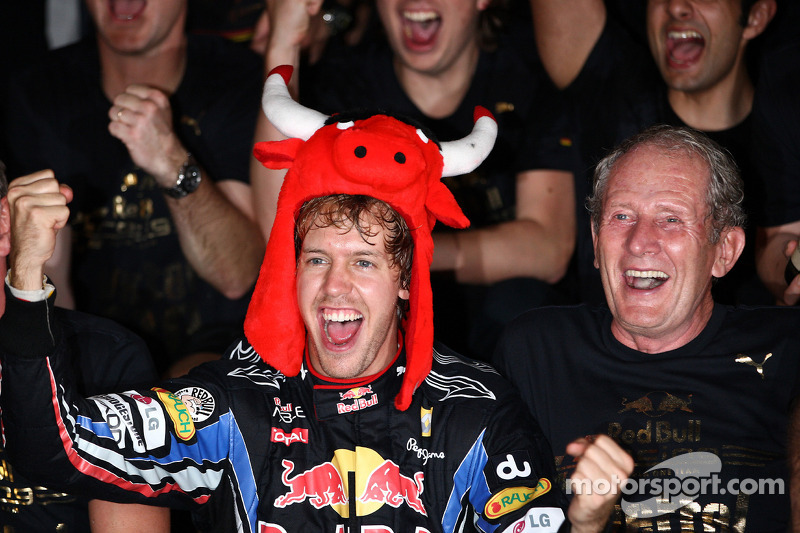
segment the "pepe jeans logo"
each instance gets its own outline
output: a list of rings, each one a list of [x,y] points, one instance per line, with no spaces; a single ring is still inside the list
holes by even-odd
[[[423,460],[423,465],[427,464],[427,463],[430,458],[439,459],[445,459],[445,452],[431,452],[424,448],[420,448],[417,443],[416,439],[410,437],[407,443],[407,450],[412,452],[416,454],[418,458]]]

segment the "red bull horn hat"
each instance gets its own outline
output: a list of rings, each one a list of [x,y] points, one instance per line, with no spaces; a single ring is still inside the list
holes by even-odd
[[[456,228],[465,228],[470,224],[441,178],[471,172],[487,157],[493,146],[497,132],[496,122],[486,108],[475,108],[473,131],[464,139],[436,144],[417,127],[392,117],[377,114],[353,121],[326,124],[328,116],[294,102],[286,89],[293,67],[281,66],[271,71],[265,83],[262,106],[267,118],[288,140],[256,143],[253,154],[268,169],[288,169],[279,194],[276,216],[259,276],[244,324],[246,338],[266,362],[289,377],[300,373],[307,334],[297,304],[294,241],[296,215],[304,203],[312,198],[337,194],[366,195],[384,201],[402,216],[410,229],[414,243],[408,312],[403,324],[406,350],[406,372],[394,406],[401,410],[408,409],[414,392],[430,371],[432,359],[433,317],[430,270],[433,253],[432,229],[437,220]]]

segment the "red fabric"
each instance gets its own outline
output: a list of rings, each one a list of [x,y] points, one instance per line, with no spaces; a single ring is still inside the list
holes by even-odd
[[[295,217],[303,203],[312,198],[334,194],[368,195],[386,202],[402,216],[411,230],[415,244],[410,289],[410,307],[405,328],[407,362],[403,385],[395,401],[397,409],[407,410],[414,391],[425,378],[431,369],[433,336],[432,298],[429,273],[433,252],[432,228],[437,219],[455,228],[466,228],[469,223],[450,192],[441,181],[443,158],[436,144],[419,136],[415,127],[388,116],[374,115],[342,130],[336,123],[322,127],[305,142],[298,139],[257,143],[253,153],[266,167],[275,169],[288,168],[279,196],[277,212],[265,256],[244,325],[248,341],[267,363],[289,376],[297,375],[301,367],[306,335],[296,299],[294,236]],[[367,148],[364,157],[356,156],[356,147]],[[401,164],[396,157],[399,152],[406,157]]]

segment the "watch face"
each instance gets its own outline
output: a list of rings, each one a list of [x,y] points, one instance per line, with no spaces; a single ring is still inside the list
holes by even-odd
[[[177,183],[175,187],[162,189],[164,193],[173,198],[180,199],[197,190],[201,181],[202,181],[200,168],[196,164],[190,163],[183,165],[179,173]]]
[[[181,182],[181,186],[187,193],[194,192],[198,187],[201,181],[201,174],[200,170],[197,166],[191,165],[185,168],[184,178]]]

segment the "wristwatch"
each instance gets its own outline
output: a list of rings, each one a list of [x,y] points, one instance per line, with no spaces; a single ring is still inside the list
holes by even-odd
[[[182,198],[197,190],[202,179],[201,171],[197,163],[192,154],[188,153],[186,160],[180,168],[175,186],[171,188],[162,188],[162,191],[169,196],[177,199]]]

